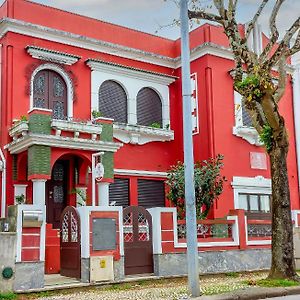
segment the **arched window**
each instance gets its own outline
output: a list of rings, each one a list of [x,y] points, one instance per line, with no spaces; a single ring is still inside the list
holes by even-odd
[[[112,80],[108,80],[103,82],[99,90],[99,110],[103,115],[105,117],[109,118],[113,118],[115,122],[127,123],[127,96],[125,91],[121,85]]]
[[[142,88],[139,92],[137,96],[137,124],[140,125],[158,127],[162,127],[162,104],[159,96],[153,89],[149,88]]]
[[[37,73],[34,77],[33,84],[33,107],[37,108],[52,109],[53,111],[53,118],[60,119],[64,119],[67,115],[67,89],[66,84],[63,78],[58,73],[51,70],[43,69]]]

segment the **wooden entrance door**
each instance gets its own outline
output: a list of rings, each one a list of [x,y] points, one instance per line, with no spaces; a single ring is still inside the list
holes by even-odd
[[[58,73],[51,70],[41,70],[35,75],[33,83],[33,106],[39,108],[53,109],[53,117],[57,119],[64,119],[67,115],[67,88],[66,84],[64,80]]]
[[[51,180],[47,182],[47,201],[46,203],[47,207],[46,212],[47,210],[47,218],[46,216],[47,223],[53,224],[53,228],[60,228],[60,221],[61,215],[63,211],[66,206],[67,200],[68,172],[68,162],[60,160],[56,162],[53,167],[52,172]]]
[[[64,276],[77,278],[80,279],[81,277],[81,246],[80,223],[80,218],[78,213],[76,209],[71,206],[67,206],[64,210],[61,217],[61,244],[60,259],[61,269],[60,274]]]
[[[138,274],[153,273],[153,260],[152,237],[152,218],[150,214],[146,209],[142,207],[137,207],[131,206],[123,209],[123,219],[124,241],[125,267],[125,275]]]

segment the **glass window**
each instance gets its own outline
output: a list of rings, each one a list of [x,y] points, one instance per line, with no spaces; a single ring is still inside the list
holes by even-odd
[[[270,195],[263,194],[241,193],[239,195],[239,201],[238,205],[239,209],[243,209],[247,211],[256,212],[266,212],[264,213],[270,212]]]
[[[248,198],[246,194],[240,194],[239,199],[239,209],[249,210],[248,209]]]

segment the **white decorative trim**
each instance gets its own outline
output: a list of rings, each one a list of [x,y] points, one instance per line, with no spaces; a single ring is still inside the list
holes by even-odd
[[[66,53],[49,49],[39,47],[35,46],[27,46],[26,48],[28,53],[34,58],[38,59],[62,64],[71,65],[75,64],[81,57],[79,56]]]
[[[168,85],[174,82],[177,78],[177,77],[159,73],[149,71],[135,68],[126,66],[120,64],[108,62],[101,60],[91,59],[87,59],[86,64],[94,71],[105,72],[115,74],[132,78],[137,79],[144,80],[164,85]]]
[[[252,145],[258,146],[262,146],[263,144],[260,140],[257,132],[254,128],[250,127],[246,127],[242,126],[244,127],[233,127],[233,135],[237,136],[242,138]]]
[[[172,130],[168,130],[159,128],[155,128],[137,125],[125,124],[115,123],[113,126],[113,136],[117,139],[124,143],[128,143],[142,145],[151,142],[158,141],[162,142],[174,140],[174,133]]]
[[[26,136],[20,138],[16,140],[5,146],[11,154],[17,154],[26,150],[33,145],[41,145],[53,147],[72,149],[92,151],[104,151],[115,152],[124,145],[120,143],[111,142],[107,142],[95,140],[96,141],[86,139],[57,136],[51,135],[35,134],[31,134],[31,133]]]
[[[92,212],[118,212],[119,218],[118,222],[119,224],[119,239],[120,255],[124,257],[124,242],[123,237],[124,239],[123,232],[123,208],[118,206],[99,207],[97,206],[84,206],[77,208],[77,210],[80,216],[81,224],[81,257],[84,258],[89,258],[90,256],[90,216]]]
[[[92,135],[92,140],[96,140],[98,135],[100,135],[102,131],[102,126],[100,125],[83,123],[63,120],[53,119],[51,123],[51,127],[56,130],[56,135],[60,136],[61,132],[61,131],[65,131],[74,132],[74,137],[79,137],[79,133],[87,133]]]
[[[300,210],[292,210],[292,219],[294,222],[294,227],[299,227],[298,218],[299,213],[300,215]]]
[[[271,179],[265,178],[263,176],[249,177],[241,177],[233,176],[233,180],[231,183],[232,187],[234,191],[234,208],[237,209],[239,208],[239,194],[242,193],[261,194],[272,195]]]
[[[165,178],[167,177],[167,172],[150,171],[142,170],[137,170],[119,169],[114,169],[114,175],[122,175],[133,176],[146,177]]]
[[[28,134],[29,126],[27,121],[20,121],[20,122],[16,124],[12,127],[9,130],[9,136],[15,139],[20,135],[24,136]]]
[[[152,242],[153,250],[153,254],[162,254],[162,245],[161,226],[161,209],[157,207],[155,208],[153,208],[147,209],[150,214],[151,214],[152,218],[152,236],[153,240]]]
[[[235,119],[235,125],[233,128],[233,135],[240,137],[247,141],[249,143],[253,145],[260,146],[264,145],[263,144],[260,140],[259,136],[255,128],[251,127],[248,127],[243,125],[242,114],[242,108],[243,110],[242,103],[242,97],[238,92],[234,91],[234,95]]]
[[[73,100],[74,94],[73,85],[72,81],[67,73],[62,68],[57,65],[50,63],[46,63],[37,67],[33,72],[31,77],[30,88],[30,110],[34,109],[33,102],[33,84],[34,78],[37,73],[42,70],[47,69],[54,71],[61,75],[65,82],[67,87],[67,117],[72,119],[73,115]]]

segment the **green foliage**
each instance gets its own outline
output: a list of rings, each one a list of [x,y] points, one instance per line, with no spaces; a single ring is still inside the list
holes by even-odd
[[[247,280],[245,283],[249,285],[253,285],[263,287],[283,287],[298,286],[300,283],[296,281],[285,279],[272,279],[266,278],[268,279],[252,280]]]
[[[17,297],[17,295],[11,292],[7,292],[9,293],[0,293],[0,300],[4,300],[5,299],[9,300],[16,299]]]
[[[103,115],[101,111],[99,111],[93,110],[92,113],[93,118],[95,119],[96,118],[103,117]]]
[[[196,209],[197,219],[202,219],[206,218],[210,208],[215,200],[219,197],[223,190],[223,183],[227,179],[219,174],[223,166],[223,155],[217,155],[217,157],[195,164],[194,169],[195,196],[196,202]],[[167,183],[169,190],[167,197],[177,208],[178,216],[181,219],[185,218],[184,172],[184,166],[182,162],[178,162],[177,165],[173,166],[167,175]]]
[[[155,128],[161,128],[161,124],[157,122],[153,122],[154,123],[150,124],[150,127]]]
[[[262,91],[261,90],[261,85],[260,78],[256,75],[250,75],[246,77],[242,81],[235,84],[237,88],[243,95],[247,95],[246,98],[247,101],[256,100],[260,99],[263,95]]]
[[[265,146],[268,153],[269,152],[272,150],[273,140],[273,132],[272,128],[268,125],[265,125],[260,135],[259,134],[260,140]]]
[[[23,115],[21,117],[20,115],[20,120],[21,122],[25,122],[29,120],[28,119],[27,116]]]
[[[225,273],[225,276],[234,278],[238,278],[240,276],[239,273],[233,272],[229,272]]]
[[[18,204],[24,204],[25,202],[25,195],[24,194],[20,194],[22,195],[15,196],[16,202]]]

